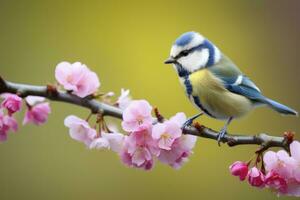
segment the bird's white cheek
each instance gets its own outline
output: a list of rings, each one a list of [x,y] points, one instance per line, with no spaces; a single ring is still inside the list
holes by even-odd
[[[203,49],[200,51],[196,51],[192,53],[187,56],[183,57],[181,57],[178,61],[184,68],[190,72],[192,72],[199,69],[203,67],[207,64],[209,57],[209,53],[208,49]]]

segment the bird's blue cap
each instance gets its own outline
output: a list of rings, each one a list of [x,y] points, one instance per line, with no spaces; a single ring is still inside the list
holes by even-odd
[[[183,34],[178,38],[177,39],[175,42],[176,45],[180,46],[184,46],[191,42],[195,34],[195,32],[191,31],[192,32],[187,32]]]

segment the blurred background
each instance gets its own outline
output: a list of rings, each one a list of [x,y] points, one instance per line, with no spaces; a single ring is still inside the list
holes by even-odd
[[[54,71],[56,64],[62,61],[82,61],[99,75],[102,84],[101,92],[113,91],[119,94],[121,88],[129,88],[134,98],[139,99],[144,98],[150,101],[152,105],[158,106],[163,114],[168,117],[182,110],[189,116],[194,115],[197,111],[186,98],[173,68],[162,63],[168,57],[171,45],[178,36],[184,32],[192,30],[200,32],[212,41],[240,67],[242,71],[253,79],[266,95],[286,104],[299,111],[300,107],[299,100],[300,71],[299,62],[300,40],[300,2],[296,0],[274,0],[180,1],[98,1],[12,0],[0,0],[0,73],[6,80],[35,84],[54,83]],[[63,124],[64,117],[72,113],[84,118],[90,113],[85,109],[70,105],[51,102],[52,113],[47,124],[37,127],[32,125],[21,127],[17,134],[11,134],[8,141],[0,145],[0,200],[71,199],[77,200],[86,199],[187,199],[275,199],[277,196],[268,191],[254,188],[230,175],[228,168],[234,160],[248,160],[258,146],[242,146],[230,148],[223,144],[220,149],[215,141],[200,138],[188,163],[179,171],[158,163],[151,172],[124,167],[114,152],[98,151],[90,151],[69,137],[67,128]],[[229,132],[254,134],[264,132],[280,136],[286,130],[300,132],[299,118],[283,117],[269,109],[259,108],[244,118],[234,121],[229,128]],[[224,123],[203,116],[199,122],[218,130],[222,127]],[[23,116],[22,112],[18,117],[20,122]]]

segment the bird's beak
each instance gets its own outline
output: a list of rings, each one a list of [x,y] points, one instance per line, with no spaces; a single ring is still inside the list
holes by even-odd
[[[171,64],[176,62],[176,61],[173,57],[169,57],[164,63],[165,64]]]

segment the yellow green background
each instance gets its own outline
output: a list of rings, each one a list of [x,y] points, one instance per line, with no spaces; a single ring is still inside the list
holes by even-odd
[[[62,61],[80,61],[86,64],[99,75],[102,84],[101,92],[114,91],[118,94],[121,88],[129,88],[134,98],[138,99],[145,98],[158,107],[165,116],[170,116],[181,110],[190,116],[198,111],[187,101],[173,68],[162,63],[168,56],[171,45],[176,38],[184,32],[192,30],[200,32],[220,47],[222,51],[232,58],[241,69],[256,82],[267,95],[300,111],[299,97],[300,73],[299,59],[300,41],[300,2],[296,0],[235,0],[217,1],[213,0],[199,1],[105,1],[0,0],[0,73],[4,78],[12,81],[36,84],[54,83],[54,71],[56,64]],[[75,106],[51,102],[52,110],[48,123],[40,127],[31,125],[20,128],[17,134],[11,134],[8,141],[0,145],[0,200],[29,199],[58,200],[65,199],[79,200],[140,199],[146,200],[159,199],[244,199],[276,199],[276,196],[268,191],[254,188],[230,175],[228,167],[234,160],[248,160],[258,146],[241,146],[229,149],[226,145],[219,147],[215,141],[200,138],[189,162],[179,171],[158,163],[153,170],[149,172],[125,167],[113,152],[89,151],[81,144],[71,139],[62,121],[68,114],[75,114],[83,118],[88,115],[88,111]],[[266,108],[260,108],[243,118],[232,123],[228,131],[252,134],[263,132],[280,135],[287,130],[292,130],[300,133],[299,118],[284,117]],[[220,129],[224,123],[203,116],[199,122],[215,129]],[[23,113],[18,115],[18,120],[22,121]]]

